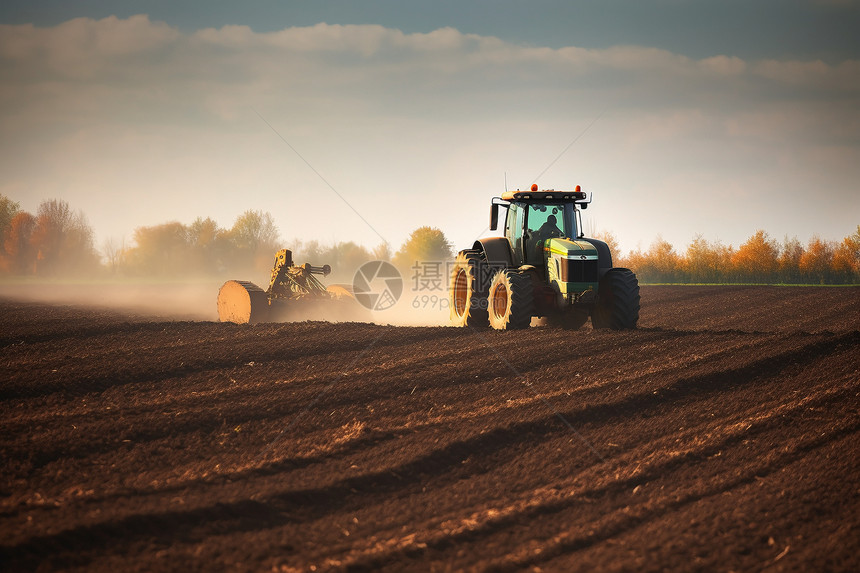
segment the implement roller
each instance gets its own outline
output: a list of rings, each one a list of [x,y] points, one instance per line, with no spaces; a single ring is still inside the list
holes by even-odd
[[[229,280],[219,290],[217,302],[219,321],[224,322],[244,323],[281,322],[300,320],[365,321],[370,319],[370,313],[356,301],[350,285],[335,284],[325,287],[316,276],[329,276],[331,269],[330,265],[314,266],[308,263],[300,266],[293,265],[292,252],[284,248],[276,254],[269,285],[265,291],[251,281]]]

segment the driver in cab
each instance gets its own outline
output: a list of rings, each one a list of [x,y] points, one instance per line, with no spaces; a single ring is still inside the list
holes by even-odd
[[[550,214],[547,219],[533,234],[533,243],[534,255],[537,261],[541,259],[545,241],[553,237],[563,237],[563,232],[557,227],[557,216]]]
[[[549,215],[545,223],[542,224],[536,233],[539,240],[544,240],[553,237],[562,237],[563,233],[557,226],[557,220],[555,215]]]

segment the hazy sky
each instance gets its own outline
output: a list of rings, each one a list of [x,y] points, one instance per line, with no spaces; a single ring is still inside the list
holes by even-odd
[[[340,2],[3,2],[0,10],[0,191],[33,212],[42,198],[61,198],[85,212],[99,237],[129,238],[138,226],[210,216],[227,228],[246,208],[271,211],[284,239],[353,240],[371,248],[386,238],[395,250],[413,229],[424,224],[440,228],[462,249],[486,228],[490,199],[508,187],[528,187],[576,137],[582,135],[537,181],[541,187],[564,189],[578,184],[595,195],[586,215],[595,229],[613,231],[625,250],[648,246],[659,233],[682,252],[696,233],[737,246],[759,228],[780,240],[785,236],[840,238],[856,230],[860,216],[860,2],[845,0],[707,2],[699,0],[621,1]]]

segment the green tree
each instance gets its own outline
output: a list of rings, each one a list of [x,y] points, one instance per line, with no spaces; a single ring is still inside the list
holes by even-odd
[[[231,246],[229,259],[232,267],[240,269],[261,271],[270,269],[274,255],[280,247],[280,242],[278,230],[271,215],[267,212],[248,210],[238,217],[233,226],[227,234]]]
[[[208,217],[206,218],[198,217],[192,224],[188,226],[188,242],[193,246],[203,248],[209,248],[217,241],[219,237],[224,231],[218,227],[217,223],[212,219]]]
[[[170,222],[164,224],[146,227],[140,227],[134,230],[133,238],[135,245],[128,253],[126,258],[129,269],[132,273],[151,276],[184,275],[188,273],[189,250],[188,229],[182,224],[178,222]]]
[[[248,210],[238,217],[230,231],[231,238],[237,248],[245,250],[254,251],[262,248],[267,251],[273,250],[279,244],[279,237],[278,230],[271,215],[267,212]]]
[[[324,260],[320,264],[330,264],[333,270],[333,279],[351,282],[355,273],[361,265],[373,259],[373,255],[364,247],[350,241],[337,243],[329,252]]]
[[[0,238],[4,238],[8,229],[11,225],[12,220],[20,210],[20,204],[1,194],[0,195]]]
[[[227,231],[219,227],[213,219],[198,217],[187,229],[188,234],[187,239],[190,250],[190,255],[192,259],[189,263],[195,271],[207,274],[211,274],[224,268],[230,255],[231,245]]]
[[[403,270],[409,269],[417,262],[447,262],[453,258],[452,246],[441,230],[427,226],[422,226],[413,231],[408,239],[395,254],[393,258],[394,264]]]

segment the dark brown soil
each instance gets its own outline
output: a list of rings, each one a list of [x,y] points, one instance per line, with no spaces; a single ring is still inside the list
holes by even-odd
[[[120,312],[0,300],[0,569],[181,570],[626,570],[860,570],[860,288],[698,287],[643,287],[640,329],[629,332],[536,328],[518,332],[306,322],[244,326],[206,322],[161,322]]]

